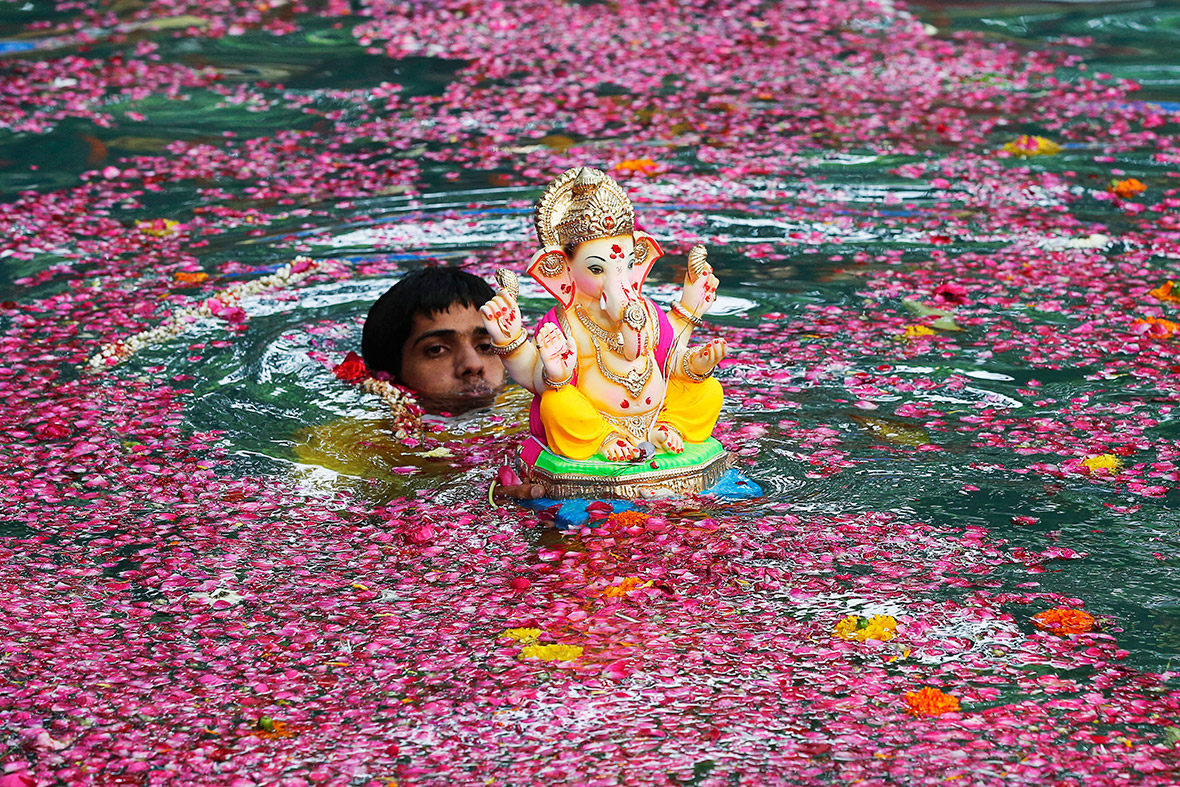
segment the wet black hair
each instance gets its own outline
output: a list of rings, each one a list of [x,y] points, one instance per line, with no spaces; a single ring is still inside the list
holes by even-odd
[[[436,266],[422,269],[408,274],[382,295],[371,307],[363,326],[361,352],[366,366],[371,372],[384,371],[396,379],[400,377],[403,347],[411,332],[415,315],[431,316],[445,311],[455,304],[478,308],[494,296],[494,291],[484,280],[470,273],[455,268]]]

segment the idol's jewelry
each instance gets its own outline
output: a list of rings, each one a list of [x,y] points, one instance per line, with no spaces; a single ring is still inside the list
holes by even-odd
[[[687,351],[682,358],[681,368],[686,377],[695,382],[700,383],[712,376],[715,368],[710,370],[706,375],[699,375],[690,370],[688,366],[692,353]]]
[[[570,374],[564,380],[558,381],[554,381],[550,379],[546,371],[542,369],[542,379],[545,384],[551,388],[556,389],[562,388],[571,382],[573,378],[575,370],[571,370]]]
[[[495,279],[501,291],[507,294],[510,299],[514,301],[518,300],[519,288],[519,280],[516,273],[508,269],[501,268],[496,271],[495,275]]]
[[[647,311],[643,303],[634,301],[625,306],[623,316],[623,320],[632,328],[637,331],[641,331],[647,320]]]
[[[631,394],[632,398],[637,398],[651,377],[655,366],[654,362],[651,357],[646,357],[646,367],[642,373],[634,369],[630,370],[626,376],[621,376],[609,370],[603,361],[600,344],[592,339],[595,349],[597,366],[602,374],[607,380],[623,387]]]
[[[565,267],[566,261],[565,254],[558,252],[550,252],[542,257],[539,261],[537,267],[538,271],[546,278],[554,278],[562,274]]]
[[[620,334],[613,334],[613,335],[593,321],[580,304],[575,304],[575,313],[579,320],[593,336],[606,343],[609,349],[615,352],[621,351],[623,344],[623,340]]]
[[[609,349],[617,353],[622,349],[622,337],[613,338],[605,330],[592,321],[579,304],[575,306],[575,313],[591,334],[591,341],[594,346],[596,355],[596,363],[601,373],[607,380],[623,387],[635,398],[642,392],[643,388],[651,377],[654,369],[654,361],[648,356],[646,367],[643,372],[632,369],[625,376],[621,376],[608,369],[603,360],[601,347],[598,340],[607,343]],[[640,330],[641,344],[641,355],[646,356],[646,335]],[[563,323],[565,318],[562,314]]]
[[[503,345],[499,345],[493,341],[491,344],[491,351],[497,355],[502,356],[507,356],[512,354],[524,344],[527,340],[527,332],[523,330],[514,339]]]
[[[695,327],[701,327],[704,322],[702,318],[690,312],[679,302],[672,302],[669,309],[675,314]]]
[[[644,415],[619,416],[602,413],[603,419],[631,438],[633,442],[637,444],[647,439],[647,434],[658,413],[654,410]]]

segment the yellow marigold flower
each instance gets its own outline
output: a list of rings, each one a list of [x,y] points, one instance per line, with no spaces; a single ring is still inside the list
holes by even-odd
[[[610,514],[607,518],[608,525],[612,526],[625,528],[635,526],[642,525],[649,519],[649,515],[638,511],[623,511]]]
[[[927,337],[935,335],[936,331],[924,325],[917,324],[913,324],[905,327],[903,334],[904,338],[912,340],[918,338]]]
[[[1107,190],[1124,199],[1130,198],[1146,191],[1146,186],[1141,182],[1134,178],[1122,180],[1112,180],[1110,185]]]
[[[181,271],[173,274],[175,281],[186,284],[197,284],[206,281],[209,277],[208,273],[200,272],[187,272]]]
[[[856,638],[856,633],[859,626],[860,617],[855,615],[849,615],[838,622],[834,630],[834,634],[841,639],[852,640]]]
[[[895,635],[897,626],[897,620],[891,616],[877,615],[869,619],[867,623],[861,631],[861,641],[871,639],[885,641],[892,639]]]
[[[1172,303],[1180,303],[1180,295],[1174,293],[1173,289],[1176,282],[1168,281],[1148,293],[1161,301]]]
[[[500,635],[521,642],[532,642],[539,638],[542,632],[540,628],[529,627],[508,628]]]
[[[1022,135],[1015,140],[1004,145],[1003,150],[1011,154],[1026,157],[1038,155],[1053,155],[1061,151],[1061,147],[1056,143],[1042,136]]]
[[[179,222],[174,220],[166,219],[155,219],[151,220],[136,220],[136,227],[144,234],[157,237],[163,237],[172,234],[175,227],[179,226]]]
[[[654,174],[657,166],[656,162],[648,158],[636,159],[624,160],[615,166],[615,170],[621,172],[649,174]]]
[[[885,641],[893,639],[896,633],[897,623],[896,619],[891,616],[877,615],[870,618],[865,618],[855,615],[850,615],[839,621],[834,630],[834,634],[838,637],[845,640],[863,642],[870,639]]]
[[[563,644],[543,644],[532,643],[521,649],[521,656],[525,658],[533,658],[548,661],[569,661],[579,658],[583,651],[583,647]]]
[[[1031,620],[1034,625],[1041,629],[1058,635],[1087,633],[1095,627],[1095,618],[1085,611],[1067,608],[1054,608],[1034,615]]]
[[[904,699],[908,712],[916,716],[937,715],[947,712],[960,710],[960,704],[958,698],[931,687],[925,687],[916,692],[906,692]]]
[[[640,578],[636,577],[626,577],[620,584],[608,586],[600,594],[602,597],[611,598],[625,597],[631,591],[643,587],[648,587],[653,584],[651,581],[645,582]]]
[[[1102,469],[1111,471],[1111,473],[1117,473],[1122,467],[1121,460],[1116,456],[1112,454],[1104,454],[1088,457],[1082,460],[1081,464],[1092,471]]]

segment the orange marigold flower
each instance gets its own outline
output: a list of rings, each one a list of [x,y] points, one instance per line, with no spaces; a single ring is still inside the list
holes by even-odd
[[[1133,321],[1132,326],[1147,325],[1146,335],[1156,338],[1170,338],[1180,331],[1180,324],[1166,319],[1150,317]]]
[[[611,526],[627,528],[634,526],[642,526],[649,519],[649,515],[638,511],[623,511],[610,514],[607,518],[607,523]]]
[[[256,728],[251,734],[264,739],[285,738],[294,737],[295,733],[285,722],[267,717],[261,717],[256,724]]]
[[[208,273],[200,272],[185,272],[184,271],[174,273],[174,279],[179,282],[186,284],[197,284],[206,281],[209,277]]]
[[[915,716],[932,716],[961,709],[959,701],[956,697],[931,687],[925,687],[916,692],[907,692],[903,700],[907,706],[907,712]]]
[[[1086,633],[1093,630],[1095,623],[1095,618],[1085,611],[1067,608],[1054,608],[1034,615],[1031,620],[1036,627],[1049,632],[1060,635]]]
[[[615,166],[616,171],[634,174],[636,173],[648,175],[655,174],[657,167],[656,162],[648,158],[636,159],[624,160]]]
[[[1147,187],[1141,182],[1134,178],[1130,178],[1123,180],[1113,180],[1107,190],[1124,199],[1127,199],[1144,192]]]
[[[1161,301],[1173,303],[1180,303],[1180,295],[1174,294],[1173,290],[1175,282],[1169,280],[1163,284],[1149,292],[1150,295]]]
[[[631,591],[644,587],[648,587],[653,584],[651,581],[645,582],[640,578],[636,577],[627,577],[619,584],[606,587],[600,594],[604,598],[619,598],[624,597]]]

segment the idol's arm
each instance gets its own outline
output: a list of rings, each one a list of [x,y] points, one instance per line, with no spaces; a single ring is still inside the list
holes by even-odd
[[[498,288],[494,297],[480,308],[482,319],[492,341],[493,350],[501,359],[509,375],[519,384],[534,394],[542,390],[542,366],[537,347],[531,340],[525,328],[517,301],[518,287],[515,274],[502,270],[497,273]]]
[[[719,282],[707,260],[707,253],[704,245],[697,245],[690,250],[688,257],[688,266],[680,300],[672,303],[669,313],[669,320],[675,332],[676,342],[672,352],[671,376],[698,382],[710,374],[727,352],[726,342],[721,338],[691,349],[689,345],[693,329],[701,326],[704,316],[715,302]]]
[[[672,364],[670,368],[670,376],[693,382],[703,382],[727,354],[728,350],[727,341],[719,338],[695,347],[678,349],[672,357]]]

